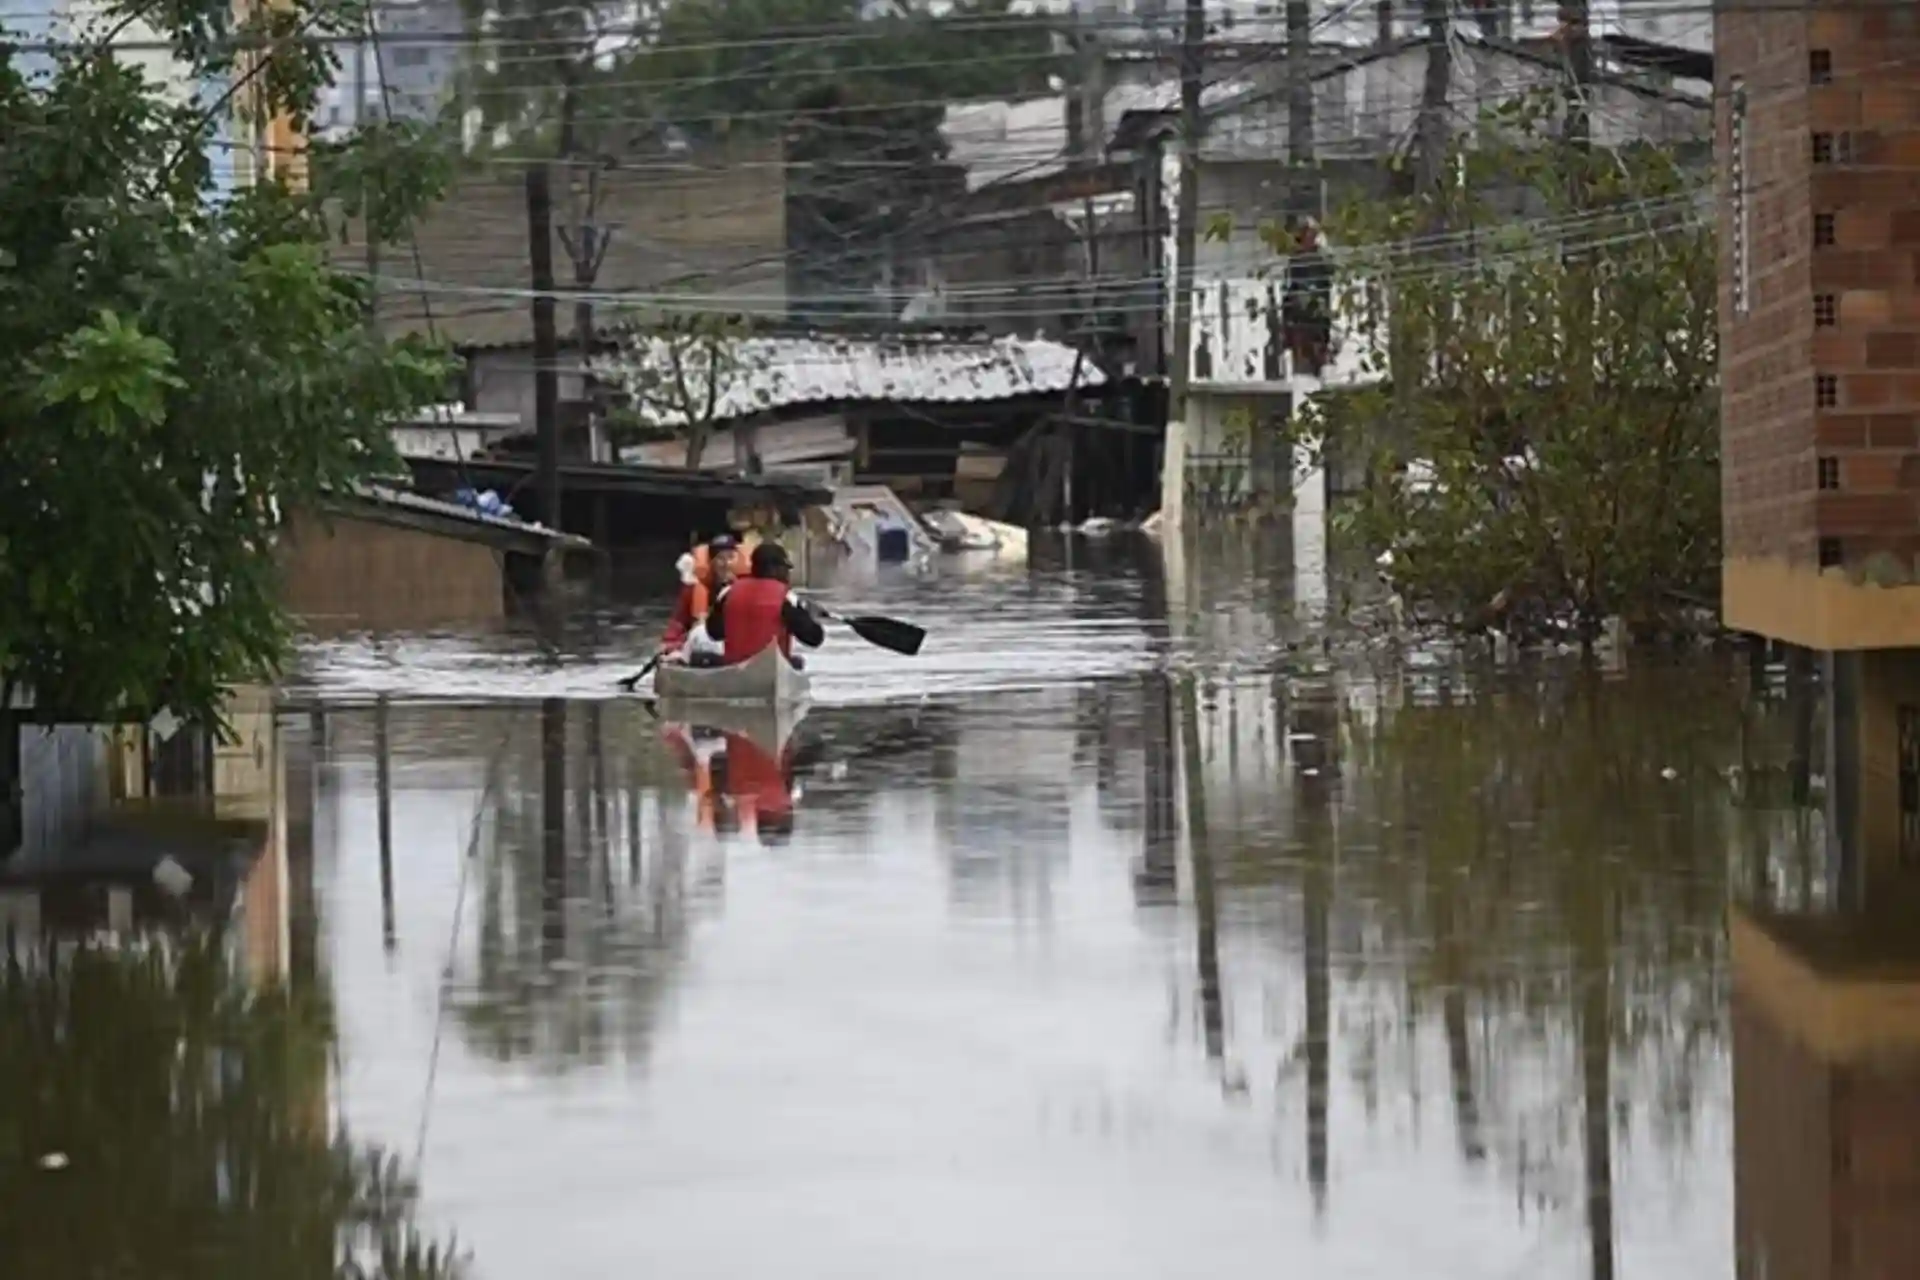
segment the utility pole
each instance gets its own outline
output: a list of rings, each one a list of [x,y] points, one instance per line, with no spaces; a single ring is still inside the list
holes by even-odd
[[[356,133],[367,121],[367,47],[378,35],[375,12],[370,5],[367,9],[367,24],[353,50],[353,129]],[[380,330],[380,234],[374,230],[374,219],[364,220],[367,233],[367,323],[377,335]],[[380,94],[380,106],[386,107],[386,94]],[[381,55],[375,50],[374,59]]]
[[[1287,0],[1285,7],[1286,71],[1288,83],[1288,142],[1290,215],[1299,216],[1318,211],[1318,185],[1315,172],[1315,138],[1314,97],[1310,45],[1312,28],[1308,0]]]
[[[574,284],[578,294],[574,307],[573,335],[583,393],[589,391],[589,367],[595,341],[594,305],[588,296],[593,289],[611,238],[611,229],[602,229],[595,223],[601,185],[598,163],[584,163],[578,155],[577,120],[577,66],[569,61],[561,66],[561,120],[559,147],[561,162],[567,166],[570,224],[558,228],[559,239],[573,267]],[[585,169],[584,185],[578,175]]]
[[[1558,14],[1562,37],[1567,43],[1567,55],[1570,78],[1566,131],[1568,140],[1578,148],[1586,148],[1591,142],[1590,96],[1594,73],[1588,0],[1562,0]]]
[[[561,487],[558,410],[557,346],[552,251],[552,211],[550,173],[547,163],[537,161],[526,170],[526,188],[531,276],[535,419],[538,447],[537,490],[544,523],[551,529],[561,529]]]
[[[1287,216],[1292,227],[1305,226],[1305,219],[1320,212],[1320,187],[1315,152],[1314,86],[1310,45],[1312,28],[1308,0],[1287,0],[1285,7],[1286,67],[1288,86],[1288,151]],[[1271,501],[1291,496],[1298,481],[1293,450],[1287,445],[1284,458],[1277,457],[1283,444],[1264,428],[1254,436],[1251,461],[1255,488]],[[1290,350],[1287,355],[1290,413],[1299,414],[1304,399],[1297,389],[1298,359]],[[1284,288],[1291,294],[1301,283],[1295,270],[1303,245],[1291,247]],[[1282,331],[1291,339],[1291,332],[1283,322]],[[1310,371],[1317,377],[1321,371],[1317,365]]]
[[[1199,148],[1205,125],[1202,107],[1205,29],[1204,0],[1186,0],[1180,63],[1181,85],[1181,144],[1176,205],[1175,287],[1169,410],[1162,470],[1161,518],[1164,537],[1179,537],[1183,516],[1191,367],[1193,301],[1199,208]]]

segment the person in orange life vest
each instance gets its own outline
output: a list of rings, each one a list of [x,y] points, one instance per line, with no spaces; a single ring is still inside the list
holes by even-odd
[[[818,648],[826,637],[818,618],[790,591],[791,564],[784,549],[773,543],[761,543],[753,549],[750,577],[738,580],[715,596],[706,619],[707,635],[723,644],[725,664],[732,665],[750,659],[770,645],[777,645],[783,655],[797,667],[802,665],[791,651],[793,639],[810,648]]]
[[[740,829],[738,805],[729,793],[728,736],[681,725],[671,725],[663,733],[663,739],[685,773],[696,800],[696,828],[713,830],[717,834],[727,834]]]
[[[737,543],[731,535],[721,534],[678,561],[682,584],[675,608],[661,642],[662,651],[677,658],[694,660],[717,647],[706,642],[702,627],[711,606],[711,600],[733,580]]]

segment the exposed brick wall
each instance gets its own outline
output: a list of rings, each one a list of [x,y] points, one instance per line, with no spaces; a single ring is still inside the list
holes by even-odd
[[[1726,552],[1729,558],[1774,558],[1810,568],[1821,562],[1821,541],[1855,571],[1878,553],[1892,555],[1912,576],[1920,550],[1920,286],[1920,43],[1913,6],[1867,8],[1772,8],[1759,12],[1720,11],[1715,25],[1720,165],[1723,487]],[[1734,86],[1744,84],[1749,305],[1744,314],[1735,306],[1736,235],[1740,204],[1733,182]],[[1830,377],[1833,404],[1821,406],[1816,381]]]
[[[1810,216],[1806,195],[1809,169],[1805,90],[1808,69],[1805,14],[1791,10],[1769,10],[1748,14],[1723,13],[1715,22],[1721,278],[1723,515],[1727,555],[1813,560],[1812,323],[1809,282]],[[1748,306],[1741,312],[1734,296],[1741,195],[1734,190],[1736,87],[1744,87],[1744,184]]]
[[[337,516],[327,521],[302,513],[292,520],[283,544],[285,605],[310,629],[321,633],[360,629],[414,629],[491,622],[505,616],[505,585],[499,554],[487,546],[400,527]]]

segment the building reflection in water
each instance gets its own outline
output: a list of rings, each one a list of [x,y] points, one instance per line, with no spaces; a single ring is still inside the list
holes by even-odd
[[[1732,920],[1737,1275],[1742,1280],[1843,1280],[1920,1275],[1920,933],[1913,928],[1920,905],[1910,874],[1893,869],[1876,880],[1870,859],[1854,902],[1782,910],[1762,902],[1735,908]]]
[[[334,1030],[330,994],[313,934],[312,734],[284,734],[264,691],[236,693],[228,709],[231,740],[186,728],[163,739],[145,730],[122,733],[111,762],[116,806],[99,819],[91,839],[35,866],[5,868],[8,921],[0,994],[0,1253],[10,1274],[58,1279],[100,1275],[334,1275],[349,1267],[372,1280],[432,1280],[459,1272],[457,1256],[415,1229],[416,1189],[400,1164],[379,1149],[358,1144],[330,1122],[328,1094]]]

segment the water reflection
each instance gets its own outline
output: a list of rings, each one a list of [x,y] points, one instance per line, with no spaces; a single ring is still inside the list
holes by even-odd
[[[501,739],[496,783],[470,762],[471,908],[428,912],[450,938],[447,994],[463,1050],[444,1063],[434,1126],[452,1203],[493,1205],[490,1146],[533,1123],[556,1154],[655,1190],[653,1199],[522,1208],[482,1242],[490,1265],[591,1274],[615,1255],[587,1241],[556,1255],[533,1244],[556,1220],[618,1222],[666,1270],[752,1270],[781,1254],[851,1259],[813,1220],[821,1182],[919,1225],[860,1234],[904,1265],[960,1248],[962,1223],[935,1212],[958,1159],[969,1196],[1003,1206],[990,1232],[966,1227],[982,1258],[1038,1257],[1062,1217],[1106,1231],[1172,1193],[1184,1218],[1212,1218],[1237,1250],[1312,1263],[1326,1274],[1593,1276],[1695,1274],[1727,1259],[1726,955],[1720,916],[1751,820],[1739,782],[1790,767],[1787,718],[1753,710],[1742,674],[1708,658],[1606,681],[1573,670],[1389,680],[1316,661],[1270,677],[1195,670],[875,707],[819,707],[793,724],[675,725],[630,704],[562,702],[484,709],[390,707],[396,742],[429,716],[472,757]],[[715,1241],[689,1226],[726,1205],[771,1223],[762,1238]],[[551,1097],[487,1074],[486,1062],[576,1081]],[[415,758],[392,766],[396,816],[432,748],[422,726]],[[1278,1179],[1277,1213],[1219,1209]],[[1105,1274],[1161,1273],[1096,1248]],[[460,878],[442,866],[427,897],[458,899]],[[366,1081],[391,1074],[364,1041]],[[410,969],[425,984],[439,963],[426,953]],[[1128,910],[1115,914],[1107,888],[1118,876]]]
[[[429,1225],[469,1232],[485,1275],[884,1273],[1157,1276],[1686,1277],[1824,1275],[1785,1241],[1788,1154],[1842,1123],[1780,1100],[1809,1033],[1771,1031],[1787,1002],[1762,996],[1726,901],[1764,894],[1769,939],[1828,897],[1821,824],[1805,810],[1825,766],[1809,672],[1685,654],[1608,674],[1548,661],[1499,672],[1432,661],[1382,663],[1337,635],[1299,635],[1279,567],[1255,557],[1220,584],[1196,561],[1170,579],[1107,546],[1106,559],[991,585],[1005,611],[971,619],[969,585],[883,580],[860,587],[901,614],[941,617],[941,681],[909,698],[890,667],[851,705],[828,700],[801,716],[676,723],[632,701],[561,696],[614,664],[618,627],[561,646],[562,668],[524,683],[490,658],[477,676],[524,698],[471,705],[373,697],[355,674],[285,729],[293,967],[323,973],[338,997],[340,1113],[430,1169]],[[1013,633],[1016,652],[1066,659],[966,685]],[[1740,1236],[1734,1243],[1734,1072],[1740,1073]],[[1832,1042],[1849,987],[1812,1015]],[[1810,982],[1777,961],[1774,985],[1803,993]],[[374,664],[332,649],[335,675]],[[1852,1067],[1847,1089],[1894,1088]],[[1180,613],[1189,597],[1232,617]]]
[[[27,1276],[323,1276],[351,1280],[426,1280],[459,1274],[463,1255],[415,1227],[417,1186],[398,1160],[380,1147],[354,1141],[329,1115],[334,1012],[315,943],[309,824],[284,821],[283,796],[300,796],[307,775],[286,779],[271,717],[242,705],[235,715],[239,740],[206,750],[214,765],[194,778],[196,793],[140,794],[63,866],[9,871],[10,922],[0,952],[0,1253],[8,1274]]]

